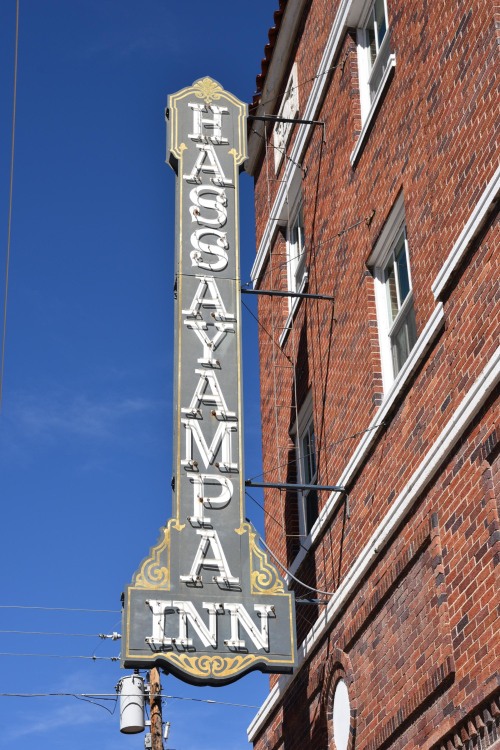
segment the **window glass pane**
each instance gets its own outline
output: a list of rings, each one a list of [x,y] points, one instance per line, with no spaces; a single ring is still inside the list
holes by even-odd
[[[303,438],[302,443],[303,480],[305,484],[310,484],[314,482],[316,473],[315,439],[313,425],[311,424],[308,428]]]
[[[295,292],[300,286],[303,279],[305,268],[305,245],[304,236],[303,213],[302,204],[300,206],[295,217],[289,226],[288,241],[288,257],[290,265],[290,288]]]
[[[386,20],[385,11],[384,0],[376,0],[374,7],[374,12],[377,30],[377,37],[378,45],[377,49],[379,48],[385,35],[387,28],[387,24]]]
[[[302,461],[303,473],[303,480],[305,484],[309,483],[309,454],[310,450],[309,443],[308,434],[306,433],[301,442]]]
[[[399,329],[392,337],[392,349],[394,373],[396,376],[407,358],[409,352],[407,338],[407,328],[405,323]]]
[[[289,237],[290,249],[290,253],[291,257],[296,257],[297,253],[298,237],[298,227],[296,223],[293,223],[290,229]]]
[[[410,285],[408,269],[408,262],[407,258],[406,245],[403,234],[401,237],[401,242],[396,250],[396,260],[400,300],[400,304],[402,305],[410,291]]]
[[[412,304],[406,313],[404,320],[398,330],[391,338],[393,360],[394,374],[397,374],[408,357],[417,339],[415,314]]]
[[[367,28],[370,57],[370,64],[372,67],[376,59],[377,51],[375,37],[375,31],[373,27],[373,21]]]
[[[297,229],[297,255],[298,257],[302,256],[304,249],[304,230],[302,226],[298,226]]]
[[[415,314],[413,304],[407,314],[407,326],[408,348],[410,352],[417,340],[416,323]]]
[[[311,423],[309,436],[310,452],[309,462],[310,482],[314,481],[316,477],[316,453],[315,438],[314,427]]]
[[[392,258],[385,270],[386,284],[388,308],[389,319],[391,326],[397,315],[399,308],[397,294],[395,272],[393,259]]]
[[[296,252],[297,257],[300,257],[303,251],[304,247],[304,243],[303,210],[301,205],[297,215],[294,222],[294,241],[297,245]]]
[[[308,492],[305,498],[306,509],[306,533],[309,533],[312,527],[317,519],[319,514],[318,501],[318,496],[317,491],[313,490]]]

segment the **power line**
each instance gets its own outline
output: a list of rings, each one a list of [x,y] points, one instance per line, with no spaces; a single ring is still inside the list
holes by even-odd
[[[14,54],[13,104],[12,114],[11,155],[8,218],[7,244],[6,255],[4,299],[3,322],[1,350],[0,371],[0,411],[2,406],[5,353],[7,314],[7,307],[9,279],[12,215],[13,193],[14,164],[15,142],[16,114],[17,91],[18,52],[19,40],[19,0],[16,1],[15,49]]]
[[[24,653],[4,652],[0,652],[0,657],[4,656],[27,657],[40,657],[44,658],[67,659],[74,659],[85,660],[100,661],[102,660],[116,662],[120,660],[120,656],[110,657],[87,656],[77,655],[44,654],[42,653]]]
[[[60,607],[37,606],[33,605],[4,605],[0,604],[0,609],[25,609],[32,610],[55,611],[80,612],[99,613],[121,613],[121,610],[107,609],[74,608]]]
[[[305,168],[300,164],[292,159],[286,152],[286,148],[280,147],[270,143],[268,144],[275,150],[283,154],[284,158],[298,168],[301,172],[305,173]],[[259,138],[265,142],[267,147],[267,137],[266,137],[253,128],[252,129],[252,133],[259,137]]]
[[[317,74],[310,78],[303,81],[290,89],[290,92],[294,91],[298,89],[302,86],[330,73],[331,72],[336,69],[339,68],[343,70],[346,61],[349,55],[349,52],[346,52],[345,56],[341,62],[335,65],[333,65],[326,70]],[[257,104],[249,106],[249,109],[256,109],[260,106],[264,106],[269,103],[272,103],[282,97],[282,93],[276,96],[266,100],[263,102],[259,100]]]
[[[300,585],[309,590],[323,595],[329,596],[333,596],[336,592],[329,592],[317,589],[308,585],[296,577],[285,567],[271,550],[261,537],[259,537],[261,542],[266,549],[268,553],[272,556],[276,563],[282,568],[284,572]]]
[[[310,246],[310,250],[312,251],[341,237],[348,232],[364,224],[369,225],[375,213],[375,209],[373,209],[370,215],[366,217],[362,217],[352,224],[345,227],[334,234],[319,242],[311,241]],[[287,258],[287,260],[281,262],[274,268],[279,269],[284,268],[292,262],[293,258]]]
[[[97,634],[67,633],[59,632],[33,631],[11,630],[0,630],[0,634],[11,634],[34,635],[54,636],[73,637],[102,638],[100,639],[109,638],[116,640],[120,637],[119,634],[115,633],[107,635],[101,633]]]
[[[261,328],[271,340],[280,351],[285,358],[293,365],[292,361],[288,355],[287,355],[276,341],[272,335],[265,327],[260,320],[246,304],[242,299],[241,303]]]
[[[353,439],[368,432],[375,430],[384,425],[383,421],[370,427],[339,439],[322,448],[322,452],[327,451],[340,444],[348,440]],[[250,477],[250,481],[260,478],[263,478],[272,472],[296,462],[295,458],[289,461],[276,465],[267,471],[254,476]],[[304,458],[314,454],[310,453],[305,455]]]
[[[258,501],[245,489],[245,493],[257,506],[261,508],[263,512],[271,518],[285,533],[285,537],[290,538],[290,537],[300,539],[300,537],[306,535],[293,535],[287,534],[284,525],[274,516]],[[306,553],[309,549],[306,547],[299,541],[300,546]]]
[[[168,700],[176,700],[196,702],[211,704],[216,705],[220,705],[245,708],[250,708],[255,709],[260,708],[260,706],[249,704],[243,704],[228,702],[217,701],[212,699],[205,699],[188,697],[184,697],[169,695],[161,695],[160,698]]]
[[[83,699],[114,700],[118,700],[116,694],[107,693],[103,694],[87,693],[53,692],[40,693],[0,693],[0,697],[23,698],[61,697],[71,697]],[[211,699],[207,699],[161,694],[157,696],[163,700],[175,700],[186,701],[233,707],[259,709],[258,705],[219,701]],[[122,697],[127,694],[121,693]]]
[[[259,537],[260,541],[266,549],[268,553],[272,556],[276,563],[281,567],[284,572],[300,585],[313,592],[328,596],[333,596],[336,592],[328,592],[314,588],[305,583],[293,575],[274,554],[262,538],[263,537]],[[246,490],[246,494],[274,521],[279,525],[282,530],[286,532],[285,526],[271,514]],[[300,541],[299,543],[300,547],[307,552],[308,548],[304,546]],[[285,536],[289,536],[286,533]]]

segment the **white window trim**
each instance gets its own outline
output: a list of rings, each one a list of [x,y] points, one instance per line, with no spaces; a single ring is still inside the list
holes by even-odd
[[[360,94],[361,114],[363,123],[365,121],[371,108],[370,92],[369,81],[373,71],[377,66],[377,60],[380,64],[384,52],[390,41],[390,32],[388,18],[388,13],[386,0],[383,0],[384,6],[386,25],[386,31],[373,65],[370,62],[370,49],[368,29],[369,20],[376,0],[369,0],[365,3],[365,7],[359,19],[356,35],[357,41],[357,51]]]
[[[386,266],[395,244],[405,223],[405,216],[403,195],[401,192],[384,226],[383,230],[367,263],[374,273],[374,284],[378,329],[380,355],[384,393],[387,393],[395,379],[390,342],[390,336],[394,326],[399,324],[390,322],[387,307],[385,271]],[[398,315],[398,321],[403,310],[411,305],[413,300],[411,278],[411,270],[408,263],[408,272],[410,284],[410,293]]]
[[[348,28],[358,27],[360,18],[366,5],[362,0],[341,0],[324,48],[323,54],[315,75],[307,102],[303,106],[303,119],[312,121],[318,118],[320,109],[323,102],[325,91],[330,84],[330,77],[327,75],[340,51],[345,39],[345,33]],[[301,171],[298,165],[302,163],[303,155],[308,145],[315,126],[306,124],[300,126],[295,139],[281,179],[278,186],[278,191],[270,212],[270,217],[266,224],[251,271],[251,278],[256,288],[265,267],[267,257],[271,249],[273,239],[283,211],[284,206],[292,185]],[[277,40],[279,45],[281,38],[281,32]],[[292,4],[292,11],[296,6]],[[285,14],[285,21],[289,15]]]
[[[292,675],[281,676],[264,702],[247,730],[248,739],[251,743],[270,718],[311,653],[344,606],[347,600],[366,575],[380,551],[385,547],[420,497],[422,493],[472,421],[479,412],[500,381],[500,347],[495,352],[420,463],[406,485],[393,502],[391,507],[377,527],[371,537],[354,562],[343,581],[306,637],[298,650],[298,664]]]

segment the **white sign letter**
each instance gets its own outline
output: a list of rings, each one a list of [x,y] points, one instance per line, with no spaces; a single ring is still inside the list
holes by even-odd
[[[227,332],[234,332],[234,326],[229,323],[223,323],[217,322],[214,324],[217,331],[215,335],[212,339],[204,332],[208,330],[208,325],[203,321],[183,320],[188,329],[194,332],[203,346],[203,357],[197,359],[198,363],[207,367],[219,367],[220,363],[212,356],[214,352],[225,337]]]
[[[228,409],[215,372],[211,370],[203,370],[195,369],[195,374],[199,375],[200,377],[191,401],[189,407],[180,409],[182,412],[191,416],[196,416],[202,403],[206,405],[211,405],[215,407],[213,411],[214,416],[221,419],[236,419],[236,413]],[[207,393],[207,389],[210,389],[211,393]]]
[[[203,126],[213,130],[213,135],[208,137],[211,142],[217,145],[222,144],[228,144],[229,142],[227,138],[222,137],[222,114],[229,114],[228,108],[212,105],[208,108],[204,104],[191,102],[187,104],[193,111],[193,133],[189,134],[189,138],[195,141],[201,141],[206,142],[208,138],[203,133]],[[204,118],[201,115],[208,113],[209,109],[214,115],[214,119]]]
[[[196,582],[201,579],[200,572],[203,567],[219,569],[219,575],[214,577],[215,582],[226,585],[239,583],[239,578],[232,576],[218,535],[215,530],[200,530],[195,532],[202,537],[191,568],[189,575],[181,575],[180,580],[186,582]],[[207,558],[207,552],[211,545],[215,556],[212,558]]]
[[[224,189],[210,186],[202,185],[191,190],[190,195],[190,199],[193,204],[189,209],[193,222],[210,226],[223,227],[227,220],[227,197]],[[216,212],[215,218],[208,218],[200,215],[200,208],[205,208]],[[205,194],[217,196],[212,199],[205,197]]]
[[[215,176],[211,178],[211,182],[215,185],[222,187],[227,186],[229,187],[233,185],[232,181],[225,177],[219,160],[212,144],[198,144],[197,147],[200,152],[190,174],[183,175],[183,178],[189,183],[201,184],[201,180],[200,173],[212,174]],[[207,158],[209,163],[206,165]]]
[[[193,458],[193,442],[195,442],[201,455],[206,470],[214,461],[218,450],[222,443],[222,461],[217,463],[220,471],[237,471],[238,467],[237,463],[232,463],[232,446],[231,433],[237,432],[237,426],[231,423],[219,422],[216,432],[209,447],[201,431],[201,429],[198,419],[181,419],[181,421],[186,430],[186,457],[181,461],[182,465],[191,470],[197,466],[196,462]]]
[[[194,486],[194,511],[193,516],[188,519],[191,523],[195,522],[201,525],[210,524],[210,518],[206,517],[204,512],[205,508],[214,509],[220,509],[226,507],[231,500],[233,492],[233,484],[229,479],[215,475],[202,474],[196,475],[191,476],[191,481]],[[209,497],[205,495],[205,485],[209,486],[214,483],[218,484],[221,490],[220,495],[213,497]]]
[[[224,322],[230,320],[235,320],[235,315],[227,312],[219,292],[215,279],[210,276],[201,275],[196,277],[200,282],[193,299],[190,308],[182,310],[182,314],[192,318],[198,319],[201,317],[200,312],[200,308],[215,309],[214,318],[215,320]],[[208,290],[210,297],[206,296]]]
[[[190,254],[192,265],[204,270],[217,271],[224,270],[228,264],[228,256],[227,251],[229,248],[226,233],[218,229],[212,228],[201,228],[191,233],[191,244],[195,249]],[[201,241],[201,238],[208,235],[212,235],[217,236],[216,245]],[[202,252],[213,255],[219,259],[211,263],[203,259]]]
[[[239,625],[241,624],[247,632],[257,649],[269,650],[269,640],[268,621],[269,615],[274,613],[273,607],[268,605],[254,605],[254,610],[259,613],[262,619],[261,630],[259,631],[242,603],[230,604],[224,605],[231,615],[231,638],[224,643],[231,648],[241,649],[245,647],[245,641],[239,638]]]

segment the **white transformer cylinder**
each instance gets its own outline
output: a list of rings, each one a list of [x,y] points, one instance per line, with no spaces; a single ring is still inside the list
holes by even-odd
[[[118,688],[120,696],[120,731],[123,733],[131,734],[143,732],[145,727],[144,714],[144,682],[143,678],[135,674],[122,678],[119,683]]]

